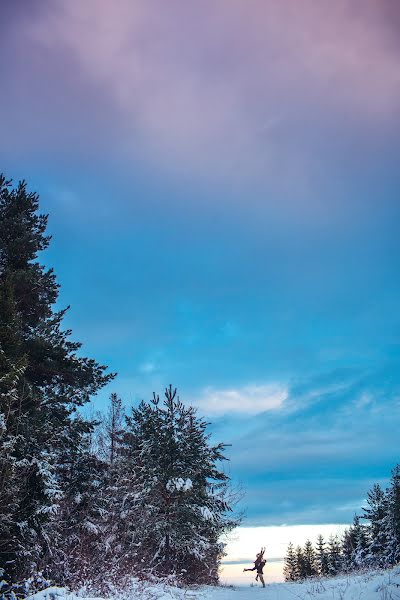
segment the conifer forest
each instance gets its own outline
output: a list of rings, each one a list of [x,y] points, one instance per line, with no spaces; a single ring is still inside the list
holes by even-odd
[[[217,583],[219,563],[225,551],[220,536],[235,527],[237,521],[232,509],[230,482],[222,467],[225,459],[224,444],[211,442],[206,423],[193,408],[182,403],[173,386],[126,411],[116,393],[111,395],[108,413],[93,419],[84,418],[81,408],[102,388],[117,376],[92,358],[88,358],[70,330],[63,328],[63,319],[69,307],[56,308],[59,286],[53,268],[44,265],[41,256],[51,242],[47,229],[47,216],[40,213],[39,198],[23,181],[15,186],[2,175],[0,181],[0,574],[2,598],[23,597],[51,581],[76,589],[84,585],[99,592],[133,574],[138,578],[171,577],[178,583]]]
[[[400,562],[400,465],[396,465],[392,472],[388,488],[384,491],[379,484],[375,484],[367,495],[366,506],[362,511],[361,515],[355,515],[353,523],[350,527],[346,529],[341,537],[332,535],[328,540],[324,540],[323,536],[319,535],[315,546],[308,539],[303,548],[299,546],[295,548],[293,544],[289,544],[285,561],[284,573],[286,581],[300,581],[308,578],[344,574],[359,570],[393,567]]]

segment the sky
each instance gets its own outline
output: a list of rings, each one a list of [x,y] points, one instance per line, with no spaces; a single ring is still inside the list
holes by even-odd
[[[93,408],[103,410],[112,391],[119,393],[127,407],[173,383],[185,403],[194,403],[210,422],[214,438],[228,443],[226,470],[242,491],[243,528],[266,528],[347,524],[360,508],[372,483],[387,484],[391,468],[399,461],[400,387],[399,172],[400,130],[400,4],[395,0],[205,0],[194,2],[151,0],[30,0],[24,3],[2,0],[0,27],[1,119],[0,170],[16,181],[23,178],[41,195],[41,209],[48,214],[52,245],[42,260],[54,267],[61,285],[60,306],[72,305],[65,322],[86,353],[118,373],[116,380],[92,401]]]

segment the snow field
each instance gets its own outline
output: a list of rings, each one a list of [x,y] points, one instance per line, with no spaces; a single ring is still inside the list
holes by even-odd
[[[145,584],[133,580],[131,588],[122,594],[117,592],[109,596],[107,600],[247,600],[265,598],[269,600],[400,600],[400,566],[387,570],[366,572],[331,578],[314,579],[300,583],[274,583],[267,585],[265,589],[260,586],[253,585],[237,587],[203,587],[184,589],[173,588],[162,584]],[[79,593],[72,593],[64,588],[51,587],[31,596],[29,600],[102,600],[86,596]]]

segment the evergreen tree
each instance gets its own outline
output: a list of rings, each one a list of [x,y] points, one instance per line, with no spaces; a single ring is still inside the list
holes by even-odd
[[[126,418],[121,401],[116,394],[111,394],[110,403],[106,417],[98,422],[99,430],[99,443],[96,448],[97,454],[106,464],[101,485],[98,490],[102,492],[99,501],[102,507],[98,525],[101,535],[98,539],[98,544],[96,566],[103,565],[92,577],[92,581],[96,582],[96,589],[106,594],[108,584],[120,585],[124,578],[143,570],[143,565],[138,550],[142,545],[140,533],[144,525],[144,514],[141,508],[141,490],[137,476],[138,465],[131,450],[136,447],[134,438],[126,429]]]
[[[6,569],[12,559],[11,548],[16,552],[24,552],[19,543],[18,532],[18,523],[16,517],[17,506],[14,500],[19,497],[23,486],[19,475],[22,471],[17,452],[18,439],[18,431],[12,429],[9,424],[17,418],[16,410],[20,403],[20,396],[19,385],[25,367],[21,360],[21,366],[12,365],[6,358],[4,353],[0,347],[0,358],[1,370],[3,375],[0,381],[0,533],[0,576],[9,578]]]
[[[47,216],[38,214],[38,195],[28,191],[24,181],[14,188],[0,175],[0,411],[1,417],[0,496],[5,499],[12,495],[13,505],[0,503],[0,523],[5,523],[0,546],[0,565],[4,565],[8,578],[18,580],[31,574],[52,552],[51,525],[56,523],[55,517],[65,490],[69,484],[59,466],[73,443],[78,443],[87,432],[87,424],[73,417],[75,411],[113,377],[104,373],[106,368],[89,359],[78,355],[79,343],[70,341],[70,330],[62,330],[62,321],[67,309],[57,311],[53,308],[60,292],[53,270],[40,265],[37,259],[39,253],[48,247],[50,239],[46,234]]]
[[[122,401],[115,393],[111,395],[111,405],[108,417],[107,430],[110,442],[109,446],[110,450],[109,457],[110,464],[113,465],[119,447],[121,443],[123,431],[124,412],[122,406]]]
[[[338,537],[331,535],[328,542],[328,551],[329,575],[335,575],[339,573],[342,567],[340,543]]]
[[[228,515],[231,509],[227,495],[229,478],[219,469],[218,462],[225,460],[223,444],[211,445],[206,429],[207,423],[197,416],[194,407],[185,407],[176,395],[176,391],[170,387],[166,390],[164,403],[160,404],[159,396],[154,396],[151,403],[142,402],[127,419],[128,429],[126,450],[139,492],[134,495],[131,505],[131,515],[137,511],[140,516],[129,533],[131,546],[135,549],[136,559],[149,571],[163,575],[173,574],[188,582],[216,582],[218,578],[218,565],[223,553],[223,547],[219,540],[221,534],[235,526],[238,522]]]
[[[47,557],[47,561],[52,565],[51,571],[52,577],[59,585],[67,585],[76,589],[89,582],[95,587],[99,587],[105,576],[103,554],[102,550],[104,527],[104,512],[107,506],[106,490],[104,484],[107,474],[108,465],[92,453],[90,431],[84,436],[73,431],[76,438],[76,444],[65,450],[62,456],[62,476],[64,481],[69,482],[64,487],[64,491],[57,517],[57,527],[53,535],[57,536],[55,547],[51,557]]]
[[[367,553],[368,541],[367,533],[365,525],[361,524],[360,517],[356,515],[353,522],[352,534],[354,541],[353,565],[358,568],[365,566],[366,557]]]
[[[303,549],[304,567],[305,577],[312,577],[317,575],[318,571],[316,557],[314,549],[310,540],[307,540]]]
[[[297,563],[295,551],[293,544],[289,543],[285,560],[284,571],[285,581],[295,581],[297,578]]]
[[[400,560],[400,465],[396,465],[392,472],[390,483],[387,493],[386,513],[383,519],[383,530],[386,541],[385,555],[384,558],[386,563],[392,565],[398,563]]]
[[[125,412],[122,404],[122,400],[113,392],[110,396],[110,402],[106,416],[98,419],[97,439],[96,449],[100,457],[112,466],[119,453],[122,446],[125,430]]]
[[[370,532],[366,560],[368,564],[372,565],[383,566],[384,562],[385,550],[387,542],[386,536],[384,519],[388,511],[387,500],[385,493],[377,483],[368,493],[367,498],[367,508],[364,508],[362,517],[370,522]]]
[[[329,563],[328,556],[324,539],[322,535],[319,535],[317,539],[316,556],[317,566],[319,575],[324,576],[328,575],[329,571]]]
[[[295,552],[296,554],[296,579],[298,580],[302,580],[306,578],[307,576],[306,567],[304,558],[303,549],[299,546],[298,545]]]
[[[342,567],[345,572],[351,572],[355,567],[354,559],[357,542],[356,541],[356,537],[354,533],[353,527],[349,527],[349,528],[345,530],[342,541]]]
[[[388,489],[384,492],[378,484],[374,485],[367,497],[367,507],[363,509],[362,516],[355,515],[353,523],[344,533],[341,539],[336,536],[330,536],[327,549],[322,536],[318,536],[315,558],[318,574],[323,575],[336,575],[342,572],[350,572],[354,570],[371,566],[383,566],[396,564],[400,562],[400,464],[392,470],[392,475]],[[314,554],[311,543],[307,542],[303,550],[299,547],[295,551],[296,578],[308,578],[313,571],[312,567]],[[292,570],[290,567],[293,551],[292,546],[285,560],[285,578],[290,581]],[[365,519],[369,522],[365,525],[360,519]]]

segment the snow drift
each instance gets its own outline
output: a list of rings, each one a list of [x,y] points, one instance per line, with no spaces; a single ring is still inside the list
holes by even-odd
[[[115,591],[104,600],[246,600],[263,597],[273,600],[400,600],[400,565],[391,569],[378,571],[371,571],[332,578],[318,578],[299,583],[276,583],[267,585],[266,589],[252,585],[248,587],[209,587],[205,586],[181,589],[162,584],[148,584],[132,580],[131,587],[122,593]],[[97,598],[90,597],[83,592],[73,593],[64,588],[51,587],[33,595],[29,600],[102,600]]]

